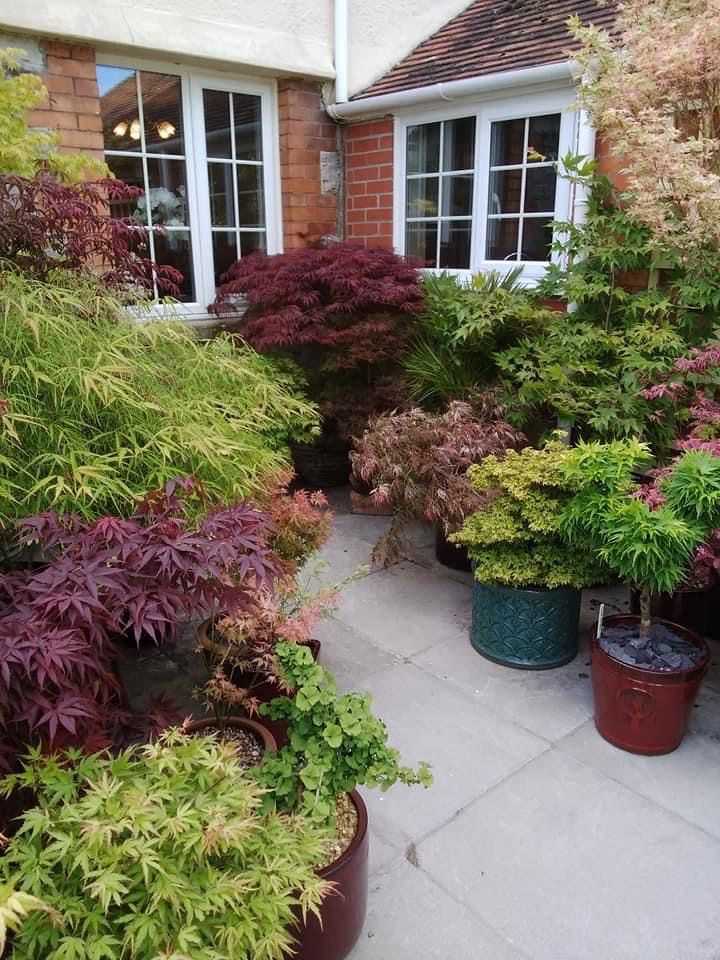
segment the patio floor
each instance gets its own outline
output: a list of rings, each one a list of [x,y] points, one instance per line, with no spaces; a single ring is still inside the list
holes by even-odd
[[[580,656],[564,668],[540,672],[512,670],[487,661],[472,650],[467,637],[471,603],[471,577],[437,565],[428,532],[419,529],[408,559],[386,570],[367,573],[346,588],[339,609],[315,634],[323,643],[320,661],[334,671],[341,686],[372,693],[375,708],[407,762],[430,761],[436,782],[430,790],[398,786],[386,794],[365,791],[371,822],[370,902],[367,923],[350,960],[720,960],[720,650],[714,647],[714,662],[693,715],[691,731],[676,753],[648,759],[614,749],[594,731],[586,637],[601,600],[614,612],[622,610],[626,595],[620,590],[587,591],[583,602]],[[371,546],[388,521],[349,514],[344,491],[332,497],[337,519],[333,536],[323,552],[330,565],[326,577],[337,581],[368,561]],[[149,652],[133,680],[147,689],[151,676],[175,696],[188,692],[196,668],[191,651],[179,645],[175,650]]]

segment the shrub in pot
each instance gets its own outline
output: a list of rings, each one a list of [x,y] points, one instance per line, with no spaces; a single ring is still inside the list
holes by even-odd
[[[294,697],[279,697],[259,708],[262,715],[289,723],[289,742],[254,772],[260,784],[268,791],[265,798],[266,807],[305,814],[311,821],[333,829],[334,837],[326,853],[320,876],[336,884],[336,890],[322,904],[319,918],[311,917],[297,927],[298,960],[341,960],[350,952],[362,928],[366,910],[368,856],[367,811],[356,787],[363,785],[387,790],[396,783],[429,785],[432,779],[428,765],[422,762],[416,770],[401,765],[399,753],[387,745],[388,732],[383,722],[372,714],[370,696],[353,693],[338,694],[332,673],[315,663],[308,648],[292,644],[278,644],[277,653],[285,683],[296,692]]]
[[[403,530],[408,521],[417,518],[432,522],[444,537],[457,531],[466,517],[479,508],[485,496],[471,484],[467,476],[468,468],[489,455],[522,445],[525,437],[502,419],[503,412],[490,394],[475,395],[473,403],[452,401],[443,413],[429,413],[418,408],[378,416],[356,443],[351,458],[354,474],[372,490],[372,498],[379,504],[390,503],[393,509],[393,520],[389,531],[380,538],[373,551],[373,561],[386,566],[399,559],[403,545]]]
[[[347,482],[349,437],[361,429],[369,414],[394,407],[403,394],[398,387],[399,362],[408,349],[422,300],[422,290],[416,266],[386,249],[370,249],[340,242],[270,256],[259,252],[235,262],[226,275],[211,310],[221,315],[238,313],[240,300],[243,311],[239,329],[244,339],[261,352],[277,352],[294,357],[307,373],[309,395],[318,403],[325,420],[319,448],[337,456],[342,467],[340,482]],[[306,475],[296,454],[297,471],[310,483],[333,479],[321,473],[322,461],[316,463],[317,475]],[[300,450],[307,470],[312,451]]]
[[[473,563],[475,582],[470,640],[480,654],[504,665],[532,669],[546,669],[566,663],[577,655],[580,589],[605,579],[608,569],[581,544],[569,545],[559,531],[563,510],[579,487],[576,481],[568,477],[562,468],[570,450],[556,439],[539,450],[527,447],[519,451],[509,450],[502,458],[492,455],[467,471],[471,484],[486,499],[486,505],[466,519],[460,532],[450,538],[466,547]]]
[[[231,746],[207,737],[187,737],[174,730],[157,742],[113,756],[83,756],[74,751],[63,758],[44,757],[35,749],[23,771],[5,781],[5,790],[22,784],[37,793],[37,806],[25,814],[23,828],[9,844],[0,862],[0,877],[23,892],[46,902],[53,913],[34,912],[14,935],[13,960],[72,957],[82,960],[131,956],[136,960],[182,957],[191,960],[207,960],[210,956],[278,960],[287,956],[293,940],[289,927],[297,913],[316,913],[329,886],[313,869],[324,848],[325,833],[305,817],[264,808],[263,791],[241,767]]]
[[[698,549],[711,531],[720,525],[720,459],[704,451],[688,451],[672,466],[648,503],[647,491],[635,484],[631,470],[640,461],[649,459],[647,448],[631,440],[610,444],[586,444],[574,449],[564,464],[567,476],[579,485],[579,491],[567,506],[561,525],[570,541],[590,547],[601,560],[640,592],[640,616],[607,618],[599,636],[593,637],[591,650],[596,724],[601,734],[613,744],[637,753],[667,753],[679,746],[699,686],[710,659],[704,638],[680,626],[651,620],[651,594],[672,591],[687,578]]]

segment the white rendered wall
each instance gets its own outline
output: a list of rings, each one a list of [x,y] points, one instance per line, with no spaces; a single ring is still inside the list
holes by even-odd
[[[330,79],[334,76],[333,41],[333,0],[0,0],[0,30],[77,40],[120,52],[134,49],[143,54],[173,60],[199,60],[221,65],[259,69],[280,75],[290,73]],[[414,47],[467,5],[470,0],[349,0],[349,87],[351,95],[362,89],[405,56]]]

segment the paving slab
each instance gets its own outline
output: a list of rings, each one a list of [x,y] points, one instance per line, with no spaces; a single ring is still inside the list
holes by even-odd
[[[403,860],[394,864],[387,872],[373,878],[370,883],[368,916],[359,941],[351,955],[352,960],[530,960],[522,952],[434,884],[425,873]]]
[[[371,791],[366,796],[371,817],[383,834],[391,840],[399,835],[414,841],[445,823],[475,798],[547,748],[545,741],[491,713],[462,691],[407,663],[401,663],[392,669],[372,676],[359,689],[368,689],[373,699],[373,710],[389,727],[391,745],[399,749],[405,763],[413,765],[424,759],[432,765],[435,782],[431,788],[395,786],[387,792]]]
[[[355,629],[331,617],[321,622],[312,633],[322,644],[319,661],[332,672],[340,689],[349,691],[361,689],[370,675],[391,669],[398,663],[398,658],[392,654],[375,646],[366,636]]]
[[[704,832],[582,762],[553,749],[523,767],[418,846],[419,861],[435,882],[536,960],[713,960],[720,955],[720,843]]]
[[[345,590],[334,618],[363,634],[376,646],[400,656],[411,656],[443,640],[467,631],[470,619],[471,590],[467,585],[437,577],[434,573],[411,563],[403,562],[352,583]]]

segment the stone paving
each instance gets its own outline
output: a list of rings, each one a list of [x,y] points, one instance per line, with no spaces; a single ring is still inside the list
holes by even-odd
[[[608,589],[585,592],[579,656],[569,665],[552,671],[526,672],[497,666],[473,652],[467,636],[471,604],[471,576],[446,569],[435,562],[429,531],[419,529],[407,559],[387,570],[368,572],[345,588],[339,610],[316,631],[323,645],[320,660],[334,671],[342,687],[371,692],[375,707],[407,763],[425,759],[433,765],[435,784],[431,789],[397,787],[385,794],[366,790],[371,826],[370,900],[368,919],[350,960],[720,960],[720,649],[714,647],[713,665],[692,718],[691,731],[676,753],[657,758],[636,757],[608,745],[594,730],[586,637],[600,600],[614,613],[626,608],[625,592]],[[369,560],[370,549],[388,521],[348,514],[346,495],[335,494],[336,529],[323,554],[329,565],[325,576],[338,581]],[[201,676],[191,652],[181,644],[175,649],[148,653],[134,680],[146,688],[151,677],[180,699]]]

